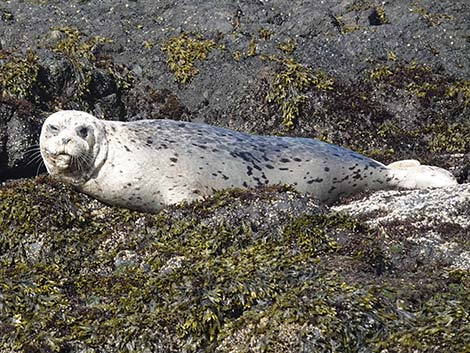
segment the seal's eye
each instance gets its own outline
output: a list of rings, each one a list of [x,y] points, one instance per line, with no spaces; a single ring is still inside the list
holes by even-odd
[[[77,132],[80,137],[84,139],[88,136],[88,128],[86,127],[82,127],[78,129]]]
[[[48,125],[48,128],[49,132],[54,133],[52,134],[57,134],[59,132],[59,128],[56,126],[52,125]]]

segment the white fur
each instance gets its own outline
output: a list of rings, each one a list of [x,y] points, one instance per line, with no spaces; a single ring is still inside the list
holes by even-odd
[[[413,160],[404,160],[392,163],[387,166],[391,171],[392,175],[398,178],[398,186],[403,188],[410,189],[416,188],[421,189],[435,187],[445,187],[457,184],[457,182],[453,174],[446,170],[438,167],[425,165],[421,165],[419,161]]]

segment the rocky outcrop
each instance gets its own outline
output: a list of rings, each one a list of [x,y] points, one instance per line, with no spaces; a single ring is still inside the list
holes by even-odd
[[[387,240],[388,246],[393,252],[389,254],[394,268],[398,271],[408,271],[421,267],[431,268],[435,266],[466,270],[470,270],[470,254],[468,244],[470,229],[470,184],[464,184],[443,189],[432,189],[426,190],[377,192],[368,197],[339,206],[333,207],[334,211],[347,213],[365,222],[373,228]],[[402,253],[415,254],[405,261],[402,257]]]

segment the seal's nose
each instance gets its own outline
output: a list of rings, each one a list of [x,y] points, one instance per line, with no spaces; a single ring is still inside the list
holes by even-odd
[[[62,142],[65,146],[69,141],[70,143],[71,138],[69,137],[62,137]]]

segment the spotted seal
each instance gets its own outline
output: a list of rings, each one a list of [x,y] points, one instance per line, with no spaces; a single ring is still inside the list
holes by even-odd
[[[130,122],[104,121],[82,111],[59,111],[49,116],[43,124],[40,139],[40,151],[47,169],[51,175],[108,204],[144,211],[155,211],[166,205],[200,198],[225,188],[247,188],[278,184],[290,184],[299,191],[312,194],[323,202],[330,203],[342,196],[368,189],[373,190],[402,187],[407,188],[440,187],[457,183],[451,173],[440,168],[421,165],[416,161],[403,161],[387,166],[350,150],[313,139],[251,135],[205,124],[166,120],[146,120]]]

